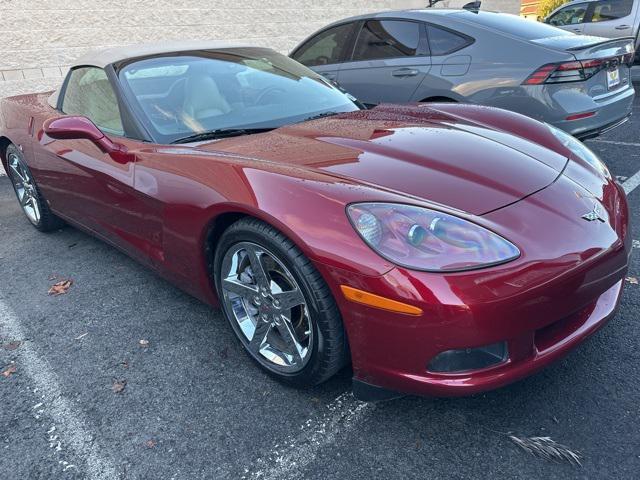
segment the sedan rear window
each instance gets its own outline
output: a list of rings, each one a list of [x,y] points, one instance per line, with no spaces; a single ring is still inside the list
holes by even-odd
[[[467,36],[456,33],[452,31],[436,27],[432,25],[428,25],[427,28],[431,55],[437,56],[442,55],[447,55],[459,50],[473,43],[473,39]]]
[[[534,40],[549,37],[566,36],[575,34],[552,26],[513,15],[484,12],[473,13],[469,12],[462,12],[451,15],[458,18],[494,31],[506,34],[526,40]]]

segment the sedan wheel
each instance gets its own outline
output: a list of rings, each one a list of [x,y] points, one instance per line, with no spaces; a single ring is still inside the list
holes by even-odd
[[[272,227],[256,219],[245,218],[230,226],[217,243],[214,264],[215,283],[224,312],[236,335],[250,356],[267,372],[281,381],[296,386],[311,386],[325,381],[338,371],[347,361],[348,351],[340,314],[329,288],[313,265],[291,241]]]

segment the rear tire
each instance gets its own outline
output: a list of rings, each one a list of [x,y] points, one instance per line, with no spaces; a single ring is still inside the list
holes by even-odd
[[[34,227],[42,232],[46,232],[56,230],[64,226],[64,222],[58,217],[53,214],[49,208],[48,204],[38,187],[21,151],[15,145],[11,144],[6,148],[7,170],[7,174],[12,183],[16,196],[25,215]]]
[[[309,387],[324,382],[335,374],[347,363],[348,353],[346,338],[340,314],[330,290],[309,259],[283,234],[264,222],[251,218],[245,218],[236,222],[225,231],[217,245],[214,266],[215,283],[224,313],[238,339],[252,359],[266,372],[281,382],[297,387]]]

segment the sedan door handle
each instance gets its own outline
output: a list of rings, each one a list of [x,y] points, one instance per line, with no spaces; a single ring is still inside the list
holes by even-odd
[[[403,68],[402,69],[394,70],[391,74],[395,77],[408,77],[417,76],[419,72],[419,71],[415,69]]]
[[[620,25],[615,27],[616,30],[626,30],[631,28],[631,26],[629,25]]]

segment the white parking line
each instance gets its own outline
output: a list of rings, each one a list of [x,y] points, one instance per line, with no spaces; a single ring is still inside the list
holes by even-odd
[[[617,145],[624,146],[629,146],[640,147],[640,143],[626,142],[621,141],[605,140],[598,139],[594,139],[592,140],[588,140],[589,142],[600,143]]]
[[[636,188],[640,185],[640,171],[639,171],[631,177],[627,179],[623,184],[622,182],[622,186],[626,194],[628,195]]]
[[[253,466],[245,471],[242,480],[281,480],[302,478],[301,470],[313,462],[320,450],[335,443],[339,434],[342,438],[345,433],[355,427],[367,414],[375,409],[375,404],[362,402],[355,399],[351,393],[347,392],[342,394],[326,406],[327,410],[319,418],[307,420],[301,427],[299,433],[286,438],[282,444],[275,445],[273,449],[266,455],[258,459]]]
[[[46,432],[48,444],[57,452],[62,452],[67,445],[86,467],[85,478],[93,480],[112,480],[118,478],[116,469],[110,460],[105,457],[96,444],[94,438],[89,432],[81,418],[80,414],[65,397],[54,372],[43,358],[39,356],[31,342],[26,340],[15,352],[17,357],[16,365],[18,373],[25,372],[35,387],[33,392],[39,395],[39,403],[34,407],[36,421],[43,416],[50,417],[54,425]],[[21,340],[26,339],[19,320],[11,309],[0,298],[0,334],[13,340]],[[61,470],[65,471],[76,466],[60,459]]]

